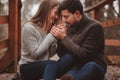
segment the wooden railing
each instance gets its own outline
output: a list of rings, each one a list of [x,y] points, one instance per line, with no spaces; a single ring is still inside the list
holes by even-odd
[[[104,28],[113,26],[117,26],[120,25],[120,18],[118,18],[120,17],[113,19],[103,22],[102,23],[102,24]]]
[[[3,24],[8,23],[8,16],[0,16],[0,24]]]
[[[97,20],[99,20],[99,12],[100,8],[102,8],[106,5],[112,3],[114,3],[112,2],[116,0],[102,0],[102,1],[95,5],[91,7],[86,9],[85,12],[88,13],[92,11],[93,12],[92,17]],[[120,25],[120,18],[119,17],[111,20],[109,20],[102,22],[101,22],[104,28],[108,27],[112,27],[115,26]],[[120,46],[120,39],[115,40],[117,39],[106,39],[105,41],[105,45],[107,46],[111,45],[109,46]]]
[[[106,59],[108,63],[108,64],[112,64],[112,62],[110,58],[108,57],[112,55],[112,56],[116,56],[120,57],[117,55],[120,55],[120,53],[118,49],[120,48],[120,35],[119,38],[106,38],[105,41],[105,45],[107,48],[107,51],[109,49],[109,51],[112,47],[113,48],[114,52],[110,53],[109,54],[110,51],[107,52],[106,50],[105,53],[106,51],[105,55],[106,53]],[[100,11],[98,11],[106,5],[108,5],[114,2],[116,0],[101,0],[100,2],[96,4],[91,7],[87,8],[85,11],[88,15],[88,13],[92,13],[92,18],[93,18],[99,21],[101,17],[99,15]],[[116,18],[105,21],[101,21],[102,24],[104,28],[104,30],[109,29],[111,29],[113,26],[114,28],[119,26],[120,28],[120,17],[119,16]],[[117,48],[118,51],[114,51],[116,50],[115,48]],[[112,33],[110,34],[114,34],[116,33]],[[107,35],[109,35],[108,33]]]
[[[16,72],[17,70],[17,63],[20,53],[20,49],[21,45],[20,41],[21,37],[20,33],[21,35],[21,31],[20,22],[21,24],[20,20],[21,22],[20,18],[21,14],[20,16],[21,11],[20,13],[21,3],[21,1],[19,0],[10,0],[8,1],[9,5],[9,14],[4,16],[0,16],[0,24],[8,24],[8,39],[6,40],[0,41],[0,50],[1,50],[7,47],[9,49],[5,52],[4,56],[0,59],[0,72],[6,71],[11,72]]]
[[[116,0],[101,0],[100,2],[96,4],[91,7],[85,9],[85,12],[88,13],[92,11],[93,12],[92,17],[97,20],[99,19],[99,10],[104,7],[104,6],[111,3],[114,3],[112,2]]]
[[[2,40],[4,41],[0,41],[0,50],[5,49],[7,46],[8,48],[8,40]]]

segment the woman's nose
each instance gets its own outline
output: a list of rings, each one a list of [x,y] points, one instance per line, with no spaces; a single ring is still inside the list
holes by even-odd
[[[56,15],[55,17],[57,20],[58,16],[58,15]]]

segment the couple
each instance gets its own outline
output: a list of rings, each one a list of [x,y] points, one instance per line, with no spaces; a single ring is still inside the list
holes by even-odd
[[[83,11],[83,7],[80,1],[81,0],[64,0],[60,3],[56,0],[42,0],[39,8],[36,14],[26,23],[24,25],[22,29],[22,43],[21,58],[19,62],[20,68],[20,73],[21,75],[23,80],[38,80],[42,77],[45,80],[56,80],[56,78],[60,78],[62,80],[104,80],[104,76],[106,71],[106,64],[104,58],[104,35],[102,27],[99,22],[96,21],[87,17]],[[50,56],[51,58],[56,52],[60,58],[58,61],[54,61],[50,60]],[[67,25],[60,24],[61,20],[61,18],[63,23],[64,21]]]

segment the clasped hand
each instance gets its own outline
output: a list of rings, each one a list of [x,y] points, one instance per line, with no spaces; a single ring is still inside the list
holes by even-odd
[[[63,39],[67,34],[66,35],[67,29],[67,27],[63,25],[54,25],[51,30],[50,33],[55,37],[58,39]]]

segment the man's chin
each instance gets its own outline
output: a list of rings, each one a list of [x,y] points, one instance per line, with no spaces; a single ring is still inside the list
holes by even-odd
[[[66,27],[70,27],[72,25],[70,24],[66,24]]]

